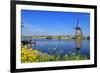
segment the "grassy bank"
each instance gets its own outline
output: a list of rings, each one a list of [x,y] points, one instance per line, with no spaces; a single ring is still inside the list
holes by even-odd
[[[24,63],[38,62],[42,62],[53,61],[60,61],[61,60],[61,56],[59,55],[50,55],[46,53],[41,53],[43,52],[36,50],[31,49],[33,48],[25,48],[25,47],[21,49],[21,62]],[[78,54],[73,54],[67,55],[67,54],[63,56],[62,59],[63,61],[76,60],[86,60],[89,59],[85,56],[82,56]]]

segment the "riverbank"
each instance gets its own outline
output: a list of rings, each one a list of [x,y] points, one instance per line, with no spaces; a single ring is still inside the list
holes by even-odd
[[[76,39],[78,37],[74,36],[71,36],[68,35],[64,36],[21,36],[21,38],[26,38],[37,39],[35,38],[40,39],[66,39],[64,40],[71,39]],[[90,40],[90,36],[80,36],[80,38]]]
[[[61,57],[60,55],[50,55],[46,53],[44,53],[40,51],[34,49],[34,50],[31,48],[30,48],[25,47],[21,48],[21,62],[24,63],[38,62],[42,62],[55,61],[68,61],[72,60],[70,61],[79,60],[88,60],[88,58],[89,57],[85,56],[78,54],[73,53],[69,54],[67,54]]]

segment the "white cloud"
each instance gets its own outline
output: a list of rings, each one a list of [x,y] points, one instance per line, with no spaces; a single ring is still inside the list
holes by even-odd
[[[24,26],[22,29],[22,35],[27,36],[42,35],[46,33],[44,31],[43,28],[29,24],[23,24]]]

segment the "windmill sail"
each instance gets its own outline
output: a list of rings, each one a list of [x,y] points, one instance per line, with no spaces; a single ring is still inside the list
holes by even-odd
[[[79,25],[79,20],[78,18],[77,23],[75,28],[76,32],[76,36],[82,36],[81,26],[80,28]]]
[[[79,19],[79,17],[77,21],[76,27],[78,27]]]

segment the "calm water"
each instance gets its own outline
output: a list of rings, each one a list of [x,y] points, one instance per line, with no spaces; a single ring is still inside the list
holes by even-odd
[[[64,40],[52,39],[53,40],[49,39],[32,39],[32,42],[36,41],[36,44],[32,44],[32,48],[35,49],[36,49],[44,53],[53,54],[53,55],[57,54],[62,55],[74,53],[78,53],[82,55],[86,55],[86,56],[90,57],[90,41],[88,40],[82,40],[81,44],[81,48],[80,49],[76,49],[76,43],[75,39]]]

